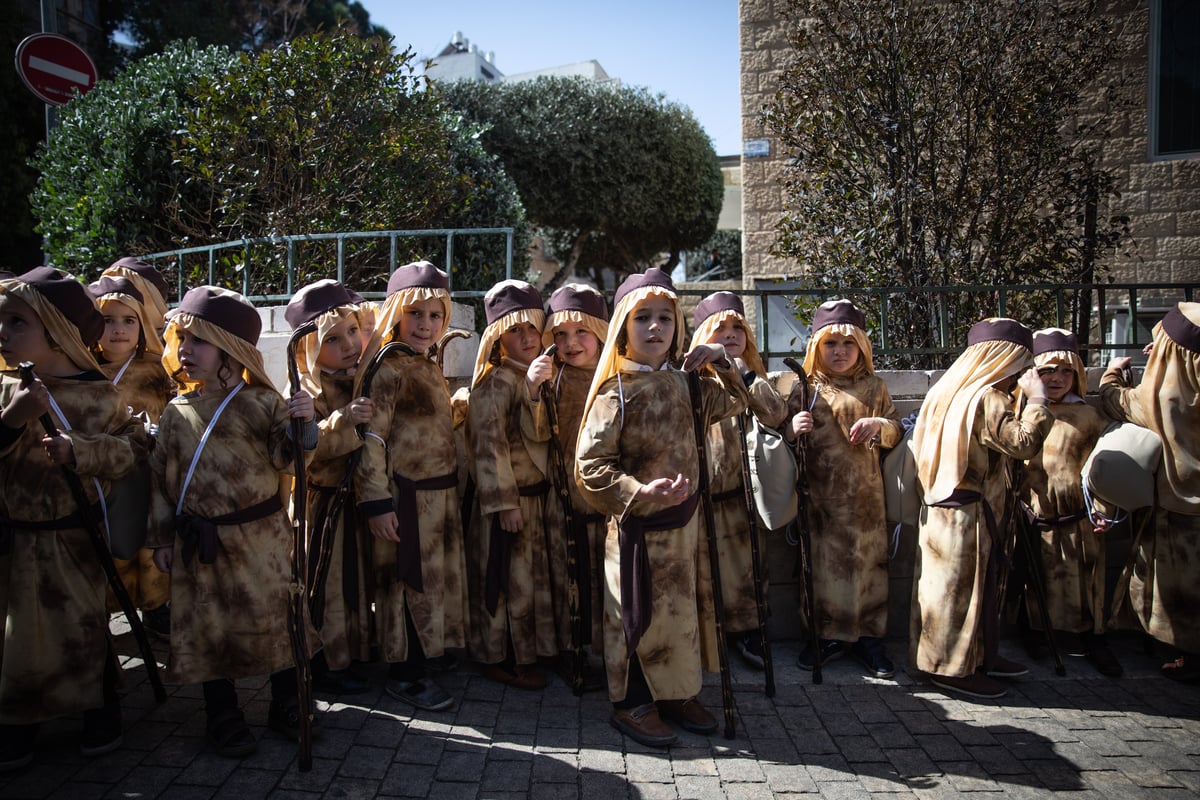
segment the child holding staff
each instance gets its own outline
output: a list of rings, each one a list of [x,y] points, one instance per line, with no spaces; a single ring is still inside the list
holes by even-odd
[[[288,428],[293,417],[304,421],[304,450],[316,449],[318,433],[311,396],[301,390],[285,401],[273,387],[256,346],[262,326],[257,310],[239,294],[219,287],[203,286],[190,290],[168,317],[163,362],[182,389],[164,411],[151,461],[154,489],[148,545],[156,547],[155,564],[172,576],[170,675],[180,683],[203,683],[208,740],[222,756],[241,757],[256,749],[256,742],[238,705],[234,679],[271,672],[269,727],[295,740],[300,723],[296,673],[288,626],[292,575],[292,526],[280,497],[281,475],[292,471],[294,449]],[[306,635],[311,652],[317,636],[310,629]]]
[[[664,716],[692,732],[705,734],[715,731],[718,723],[697,698],[702,683],[702,666],[715,667],[717,649],[711,592],[705,586],[707,552],[698,515],[699,457],[691,431],[692,407],[687,375],[671,365],[671,359],[682,354],[686,340],[673,283],[664,271],[654,268],[627,278],[616,291],[613,320],[587,400],[577,448],[576,477],[590,505],[609,516],[605,563],[604,649],[614,727],[644,745],[666,747],[677,741]],[[709,426],[746,408],[747,391],[720,344],[701,344],[685,355],[683,369],[693,371],[712,363],[719,379],[702,378],[701,417]]]

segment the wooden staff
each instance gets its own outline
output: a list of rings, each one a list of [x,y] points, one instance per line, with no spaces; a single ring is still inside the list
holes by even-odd
[[[1034,547],[1033,540],[1035,536],[1040,539],[1037,529],[1026,516],[1025,509],[1017,493],[1022,481],[1023,467],[1020,461],[1014,460],[1012,471],[1013,511],[1012,509],[1014,534],[1020,542],[1026,563],[1024,589],[1033,591],[1034,597],[1039,609],[1039,618],[1054,662],[1056,675],[1065,676],[1066,671],[1054,633],[1047,604],[1045,582],[1040,555]]]
[[[742,476],[745,503],[748,515],[749,531],[755,599],[762,648],[766,697],[775,697],[775,687],[772,652],[767,633],[767,611],[761,570],[757,512],[753,498],[748,448],[746,437],[746,414],[753,413],[748,411],[737,415],[737,423],[740,443]]]
[[[817,624],[811,558],[811,534],[808,510],[809,490],[806,471],[806,455],[807,435],[798,435],[796,441],[798,515],[795,523],[800,531],[797,539],[799,560],[803,577],[805,596],[805,610],[810,626],[810,646],[814,652],[813,683],[818,685],[823,682],[822,667],[822,652]],[[808,378],[803,366],[790,356],[783,361],[797,376],[801,411],[809,411]]]
[[[735,736],[734,711],[730,670],[723,623],[724,609],[720,575],[719,552],[710,483],[706,444],[707,421],[704,417],[701,390],[701,380],[698,371],[688,372],[688,382],[693,418],[699,469],[699,489],[707,534],[718,653],[725,721],[724,737],[732,740]]]

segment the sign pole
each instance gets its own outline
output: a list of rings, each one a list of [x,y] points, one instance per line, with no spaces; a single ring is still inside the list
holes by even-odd
[[[55,0],[41,0],[41,20],[43,33],[57,33],[57,9]],[[49,145],[50,134],[56,123],[56,112],[54,104],[46,103],[45,110],[46,141]]]

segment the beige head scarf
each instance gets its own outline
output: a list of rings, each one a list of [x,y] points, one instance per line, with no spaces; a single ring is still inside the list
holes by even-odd
[[[81,371],[99,371],[99,365],[90,349],[103,331],[103,320],[92,297],[74,277],[49,267],[38,267],[19,276],[0,280],[0,293],[9,294],[29,305],[42,322],[49,337]],[[9,363],[0,355],[0,369],[13,370],[18,368],[18,363]]]
[[[968,451],[975,417],[982,395],[995,384],[1019,374],[1032,364],[1031,335],[1027,327],[1012,319],[994,318],[973,325],[968,335],[968,347],[930,390],[923,403],[912,436],[918,477],[927,505],[946,500],[960,484],[968,465]]]
[[[163,351],[163,343],[160,335],[161,321],[156,325],[155,312],[151,311],[145,300],[145,295],[130,279],[103,275],[97,282],[89,285],[89,290],[95,298],[102,315],[109,303],[115,302],[123,304],[138,318],[141,336],[144,346],[142,352],[151,356],[160,356]],[[141,296],[141,300],[137,295],[128,293],[130,288]]]
[[[807,345],[803,368],[808,375],[829,378],[832,374],[824,363],[821,348],[822,342],[832,334],[853,338],[861,353],[849,377],[856,377],[864,373],[874,375],[872,344],[866,333],[866,315],[850,301],[845,299],[831,301],[821,304],[814,314],[811,335]]]
[[[255,307],[239,293],[216,286],[200,286],[190,290],[181,301],[179,306],[168,313],[165,333],[165,347],[162,359],[163,366],[180,387],[179,395],[191,393],[201,386],[201,382],[191,381],[182,373],[179,352],[182,333],[187,330],[197,337],[212,344],[244,367],[242,376],[233,376],[233,380],[244,379],[248,384],[262,386],[276,390],[266,372],[262,355],[256,346],[261,329],[261,320]]]
[[[1078,352],[1076,336],[1068,330],[1057,328],[1047,328],[1036,331],[1033,336],[1034,364],[1038,367],[1061,363],[1070,367],[1074,374],[1074,383],[1070,391],[1081,397],[1086,394],[1087,388],[1086,368]]]
[[[705,297],[696,307],[694,314],[694,329],[689,348],[694,349],[697,345],[710,343],[723,322],[728,319],[742,322],[745,331],[746,344],[742,357],[748,367],[759,376],[765,376],[767,371],[757,346],[753,330],[747,321],[741,300],[731,292],[721,291]]]
[[[101,277],[108,276],[126,278],[143,294],[148,316],[157,336],[165,324],[165,316],[168,310],[166,281],[154,267],[133,257],[125,257],[113,263],[101,273]]]
[[[513,326],[529,323],[540,332],[544,329],[545,316],[540,297],[536,289],[527,282],[516,280],[505,280],[495,285],[484,297],[485,313],[489,323],[482,335],[471,384],[473,390],[495,365],[491,358],[493,349],[503,333]]]

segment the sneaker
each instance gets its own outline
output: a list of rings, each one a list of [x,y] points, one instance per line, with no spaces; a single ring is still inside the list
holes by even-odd
[[[8,772],[17,770],[30,764],[34,757],[34,744],[36,736],[36,725],[0,725],[0,772]]]
[[[990,677],[1011,678],[1023,676],[1028,674],[1028,668],[1022,664],[1008,659],[998,654],[994,659],[991,665],[985,668],[986,674]]]
[[[983,699],[997,699],[1003,697],[1007,691],[1005,686],[981,673],[977,673],[961,677],[951,676],[931,675],[931,681],[934,685],[947,691],[971,697]]]
[[[425,666],[428,671],[438,673],[443,673],[455,670],[459,664],[459,659],[452,653],[448,652],[444,652],[441,656],[425,658]]]
[[[516,665],[513,672],[501,664],[489,664],[484,666],[482,674],[487,679],[520,689],[537,690],[545,688],[547,683],[544,673],[535,665]]]
[[[168,603],[154,609],[142,610],[141,615],[143,626],[147,633],[162,639],[169,639],[170,633],[170,608]]]
[[[1088,653],[1083,638],[1079,633],[1068,631],[1054,630],[1055,642],[1061,654],[1076,657],[1084,657]]]
[[[1123,676],[1123,667],[1109,648],[1102,635],[1093,635],[1086,637],[1087,650],[1085,658],[1103,675],[1114,678]]]
[[[393,698],[409,704],[418,709],[430,711],[438,711],[447,709],[453,705],[454,699],[432,679],[424,678],[414,681],[406,681],[395,679],[388,679],[385,684],[385,692]]]
[[[673,730],[661,719],[659,712],[654,703],[648,703],[632,709],[615,709],[609,721],[614,728],[638,742],[649,747],[668,747],[677,741],[677,737]]]
[[[121,745],[123,739],[121,714],[119,707],[86,710],[83,714],[83,728],[80,740],[80,753],[86,757],[94,757],[114,751]]]
[[[742,634],[735,634],[731,639],[730,644],[748,666],[760,670],[765,669],[764,651],[761,634],[756,630]]]
[[[682,700],[664,700],[656,702],[660,716],[677,723],[686,730],[703,735],[715,733],[718,728],[718,722],[696,697]]]
[[[820,640],[821,660],[822,665],[841,657],[845,651],[845,645],[839,640]],[[807,671],[812,671],[815,665],[815,661],[811,644],[808,644],[798,657],[798,666]]]
[[[871,637],[863,636],[851,648],[851,653],[866,669],[869,675],[883,679],[895,677],[895,670],[893,662],[887,656],[881,639],[877,637]]]

